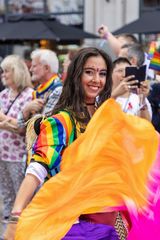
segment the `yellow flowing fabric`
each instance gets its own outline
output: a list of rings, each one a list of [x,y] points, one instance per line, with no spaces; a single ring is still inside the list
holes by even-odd
[[[96,112],[90,122],[85,132],[72,144],[65,150],[62,161],[61,172],[47,182],[36,195],[32,201],[23,212],[17,227],[16,240],[58,240],[62,239],[73,224],[81,214],[109,211],[113,208],[117,209],[122,206],[126,206],[130,209],[135,210],[139,210],[147,204],[147,192],[146,187],[148,174],[155,159],[158,147],[158,135],[151,124],[146,120],[134,116],[130,116],[123,113],[119,105],[113,99],[109,99]]]

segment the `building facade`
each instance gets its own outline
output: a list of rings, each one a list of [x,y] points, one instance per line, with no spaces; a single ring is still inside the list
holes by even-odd
[[[95,33],[97,29],[102,23],[107,25],[110,30],[110,31],[114,31],[127,24],[139,18],[143,13],[147,11],[151,11],[160,10],[160,0],[133,0],[135,1],[127,0],[85,0],[84,3],[84,13],[85,11],[84,17],[84,27],[87,31]]]
[[[132,21],[133,21],[139,17],[139,0],[129,1],[131,0],[86,0],[84,9],[85,9],[84,27],[87,31],[95,33],[100,25],[103,23],[103,24],[107,25],[111,32]]]
[[[139,18],[140,15],[147,11],[151,10],[160,9],[160,0],[133,0],[135,1],[127,0],[0,0],[0,17],[1,15],[0,21],[3,21],[3,19],[6,19],[5,15],[13,14],[16,15],[26,14],[30,13],[52,15],[58,19],[58,20],[67,25],[72,25],[80,27],[89,32],[96,34],[98,29],[101,24],[107,25],[110,31],[114,31],[127,24]],[[85,40],[85,45],[92,45],[97,44],[97,40]]]

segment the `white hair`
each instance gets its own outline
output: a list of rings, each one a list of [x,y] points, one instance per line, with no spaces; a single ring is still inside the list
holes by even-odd
[[[59,67],[59,63],[58,58],[55,52],[51,50],[47,49],[38,49],[34,50],[31,54],[31,58],[32,60],[36,58],[38,58],[41,63],[43,64],[47,64],[49,66],[52,73],[58,73]]]
[[[20,91],[24,89],[26,87],[31,87],[31,78],[30,73],[26,64],[24,60],[20,56],[16,55],[7,55],[9,56],[5,57],[1,63],[1,66],[3,70],[8,69],[12,70],[13,80],[17,87]],[[5,86],[5,80],[2,79]]]

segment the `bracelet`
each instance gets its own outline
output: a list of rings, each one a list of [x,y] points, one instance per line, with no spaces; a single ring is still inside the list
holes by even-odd
[[[139,109],[141,111],[149,110],[148,109],[148,108],[147,104],[143,104],[145,105],[141,105]]]
[[[109,35],[108,32],[106,32],[103,37],[106,41],[107,40]]]
[[[19,218],[19,216],[10,215],[9,218],[8,222],[11,223],[15,223],[16,224],[18,222]]]
[[[11,216],[20,216],[22,212],[23,211],[19,211],[15,212],[11,212]]]

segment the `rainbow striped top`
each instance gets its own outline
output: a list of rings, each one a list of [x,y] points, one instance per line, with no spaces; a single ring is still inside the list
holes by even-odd
[[[32,151],[32,157],[31,161],[37,162],[43,165],[46,169],[49,175],[48,177],[55,175],[55,168],[59,166],[63,152],[67,146],[71,144],[75,139],[76,131],[76,127],[74,122],[70,114],[66,111],[62,111],[57,114],[42,121],[40,128],[40,133],[33,147]]]

